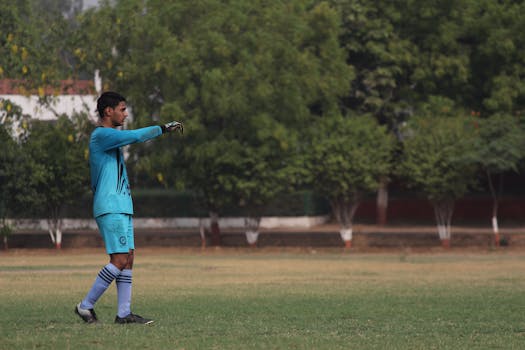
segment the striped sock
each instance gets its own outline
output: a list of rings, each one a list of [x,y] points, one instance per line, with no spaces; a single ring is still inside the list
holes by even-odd
[[[117,291],[118,303],[118,316],[122,318],[125,317],[131,313],[130,307],[131,303],[132,279],[132,269],[125,269],[120,272],[122,273],[116,278]]]
[[[92,287],[84,299],[81,303],[80,307],[83,309],[92,309],[99,298],[105,292],[115,278],[116,279],[120,274],[121,272],[117,267],[110,263],[101,269]]]

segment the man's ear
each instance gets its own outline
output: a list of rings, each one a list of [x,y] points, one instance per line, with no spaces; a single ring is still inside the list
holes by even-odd
[[[109,106],[105,108],[104,111],[104,117],[109,116],[110,116],[113,110],[113,108]]]

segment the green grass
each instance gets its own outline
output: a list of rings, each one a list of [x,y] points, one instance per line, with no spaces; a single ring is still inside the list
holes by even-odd
[[[114,325],[116,293],[113,285],[95,307],[103,324],[85,326],[73,312],[73,307],[85,294],[99,269],[107,260],[103,253],[74,251],[54,252],[14,252],[0,254],[0,349],[521,349],[525,347],[525,253],[516,252],[417,254],[342,254],[334,251],[312,254],[307,252],[285,253],[218,250],[205,253],[173,250],[137,252],[134,274],[133,306],[135,313],[156,319],[154,326]]]

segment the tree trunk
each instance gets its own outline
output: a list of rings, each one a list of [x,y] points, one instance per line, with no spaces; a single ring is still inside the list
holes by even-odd
[[[201,240],[201,248],[204,249],[206,248],[206,230],[204,225],[203,218],[199,218],[199,229]]]
[[[56,237],[56,249],[61,249],[62,239],[62,221],[60,218],[57,222]]]
[[[261,218],[259,217],[247,217],[244,219],[245,227],[245,233],[248,244],[253,247],[256,247],[258,239],[259,234],[259,230]]]
[[[493,184],[492,178],[492,174],[487,169],[487,178],[490,191],[493,200],[492,217],[491,219],[494,236],[494,242],[495,246],[500,246],[500,237],[498,223],[498,218],[499,200],[503,185],[503,176],[501,173],[499,176],[499,184],[497,192]]]
[[[345,245],[345,249],[346,247],[348,249],[352,247],[352,240],[353,232],[352,227],[348,227],[346,228],[342,227],[340,230],[340,235]]]
[[[439,237],[441,241],[444,248],[449,248],[451,239],[451,220],[454,208],[454,200],[450,199],[433,200],[432,202],[434,209],[438,231]]]
[[[53,244],[55,245],[56,249],[61,249],[62,237],[62,219],[56,217],[54,218],[47,219],[48,227],[48,231],[50,235]]]
[[[388,180],[385,176],[380,181],[379,187],[377,192],[376,213],[376,221],[377,225],[383,226],[387,224],[387,220],[388,198]]]
[[[56,246],[56,240],[55,236],[54,223],[52,219],[47,219],[48,226],[48,230],[51,240],[54,246],[55,244]]]
[[[497,214],[494,214],[493,212],[492,220],[492,224],[494,235],[494,242],[495,246],[500,246],[500,236],[499,231]],[[497,212],[497,209],[496,210]]]
[[[351,248],[352,244],[352,236],[353,232],[352,229],[353,219],[356,211],[361,201],[356,196],[350,199],[338,198],[330,200],[334,215],[341,227],[340,232],[341,237],[345,245],[345,248]]]
[[[217,212],[210,211],[209,216],[210,214],[210,221],[211,241],[211,245],[216,246],[220,246],[221,244],[221,240],[220,229],[218,220],[219,216]]]
[[[4,250],[8,250],[9,249],[8,244],[8,240],[9,236],[12,232],[12,229],[10,225],[8,224],[6,219],[2,217],[0,220],[0,232],[3,238],[3,244]]]

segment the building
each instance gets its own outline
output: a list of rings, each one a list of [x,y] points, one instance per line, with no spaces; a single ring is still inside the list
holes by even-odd
[[[97,74],[94,81],[88,80],[65,80],[60,82],[60,86],[56,87],[47,87],[38,91],[31,91],[27,92],[19,80],[7,79],[0,80],[0,101],[7,101],[20,107],[24,115],[28,115],[32,118],[43,120],[54,120],[60,115],[64,114],[69,115],[85,112],[89,115],[91,119],[96,119],[96,100],[100,85]],[[47,97],[44,104],[42,97]]]

